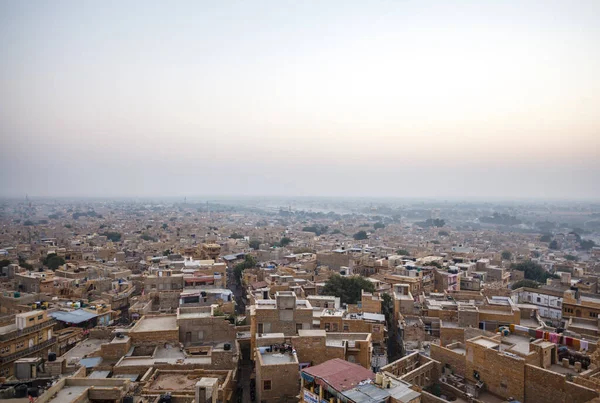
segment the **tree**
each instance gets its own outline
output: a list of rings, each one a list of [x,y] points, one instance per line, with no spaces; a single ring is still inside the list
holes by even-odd
[[[592,240],[581,240],[579,245],[581,249],[585,250],[589,250],[596,246],[595,242]]]
[[[385,316],[387,321],[390,321],[393,317],[394,303],[392,298],[389,293],[384,293],[381,295],[382,303],[382,311]]]
[[[438,227],[444,227],[445,225],[445,220],[441,219],[427,219],[426,221],[420,222],[416,222],[415,224],[423,228]]]
[[[380,229],[381,229],[385,228],[385,224],[381,223],[383,222],[378,222],[376,223],[375,223],[373,227],[374,227],[375,230]]]
[[[252,255],[246,254],[243,262],[239,263],[234,266],[234,275],[240,284],[241,282],[242,274],[245,269],[252,268],[256,266],[256,260]]]
[[[323,234],[327,233],[328,229],[328,226],[327,226],[316,224],[317,225],[306,226],[302,228],[302,231],[315,233],[316,236],[319,236]]]
[[[510,251],[506,251],[506,250],[502,252],[501,256],[503,260],[511,260],[512,256],[512,253]]]
[[[18,258],[18,262],[19,266],[28,270],[33,270],[33,266],[31,264],[27,263],[23,257],[19,256]]]
[[[424,266],[432,266],[440,269],[442,268],[442,264],[438,261],[430,261],[426,263],[425,262]]]
[[[140,236],[141,239],[147,241],[151,241],[155,242],[157,241],[156,238],[153,237],[146,233],[142,234]]]
[[[438,236],[449,236],[449,232],[447,231],[441,230],[443,231],[439,231],[438,233]]]
[[[164,231],[165,230],[168,228],[168,224],[164,223],[163,223],[161,227]]]
[[[410,255],[410,252],[408,250],[404,249],[400,249],[395,252],[399,255],[408,256]]]
[[[533,280],[525,279],[516,282],[511,285],[511,289],[514,290],[522,287],[533,288],[537,288],[539,287],[539,283]]]
[[[556,250],[560,249],[557,241],[556,240],[552,240],[549,244],[549,249]]]
[[[367,233],[363,230],[361,230],[353,235],[353,238],[356,240],[364,240],[368,239],[368,237]]]
[[[249,247],[255,250],[258,250],[260,247],[260,241],[255,239],[256,240],[250,240],[249,245]]]
[[[279,245],[282,247],[284,247],[288,245],[292,242],[291,238],[287,237],[283,237],[279,242]]]
[[[57,268],[65,264],[65,260],[61,257],[54,253],[51,253],[46,256],[42,263],[51,270],[55,271]]]
[[[99,235],[106,236],[110,241],[114,242],[118,242],[121,240],[122,234],[118,232],[111,231],[107,231],[107,232],[102,233]]]
[[[373,283],[362,277],[357,276],[351,277],[343,277],[337,274],[335,274],[329,278],[323,289],[323,295],[332,295],[340,298],[341,303],[354,304],[361,300],[361,290],[368,292],[374,292],[375,290]]]
[[[25,226],[33,226],[34,224],[34,222],[30,220],[26,220],[23,224]]]
[[[9,265],[10,263],[11,265],[11,261],[7,259],[2,259],[4,260],[0,260],[0,268],[3,268]]]
[[[564,256],[566,260],[571,261],[578,261],[578,257],[570,254],[568,254]]]
[[[172,252],[170,249],[169,249],[167,249],[163,251],[163,256],[168,256],[173,253]]]
[[[552,240],[552,235],[550,234],[545,234],[541,236],[539,240],[542,242],[551,242]]]
[[[545,283],[548,278],[559,278],[559,276],[552,274],[548,272],[540,265],[530,260],[524,262],[512,265],[512,268],[519,271],[523,271],[525,279],[534,280],[541,283]]]
[[[230,235],[230,238],[235,239],[243,239],[244,237],[244,236],[235,232]]]

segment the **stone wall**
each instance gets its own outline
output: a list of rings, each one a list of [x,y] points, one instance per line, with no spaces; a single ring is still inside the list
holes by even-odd
[[[430,354],[431,358],[441,363],[442,367],[449,366],[450,370],[454,373],[461,376],[465,377],[466,365],[466,360],[465,355],[454,351],[451,349],[434,344],[430,344]]]
[[[556,373],[531,365],[525,365],[525,403],[545,403],[550,402],[561,403],[584,403],[599,396],[595,390],[567,381],[564,375]]]
[[[466,369],[465,378],[473,383],[480,381],[484,382],[486,388],[491,392],[503,398],[513,397],[521,401],[524,399],[525,361],[523,358],[510,356],[471,341],[466,341]],[[474,377],[476,371],[479,375],[479,380]]]
[[[440,329],[440,346],[446,346],[451,343],[459,342],[465,344],[465,329],[461,328],[449,327],[443,327],[443,323]]]
[[[256,370],[256,379],[257,401],[264,401],[268,403],[273,402],[284,402],[289,401],[297,402],[296,397],[300,390],[300,380],[298,363],[294,362],[274,365],[262,365],[257,359]],[[270,381],[271,389],[267,390],[264,389],[265,381]]]
[[[178,319],[179,331],[179,340],[184,343],[188,343],[195,344],[213,342],[231,342],[236,340],[236,330],[235,326],[231,324],[223,317],[200,317],[202,318],[184,319]]]
[[[103,358],[114,359],[119,359],[127,353],[131,347],[131,340],[128,336],[123,342],[109,343],[105,343],[101,345],[101,355]]]

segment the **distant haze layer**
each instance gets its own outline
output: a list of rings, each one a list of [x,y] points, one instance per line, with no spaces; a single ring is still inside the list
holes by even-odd
[[[515,1],[468,2],[420,1],[187,2],[115,1],[1,2],[0,7],[0,196],[178,196],[207,194],[483,198],[533,198],[600,199],[600,1]]]

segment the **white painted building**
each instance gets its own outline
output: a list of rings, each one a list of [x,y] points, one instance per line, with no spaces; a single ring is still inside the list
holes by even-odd
[[[514,303],[521,304],[531,304],[539,307],[539,315],[543,318],[554,319],[554,320],[562,318],[562,308],[563,296],[562,292],[549,290],[528,288],[523,287],[512,291],[511,298]]]

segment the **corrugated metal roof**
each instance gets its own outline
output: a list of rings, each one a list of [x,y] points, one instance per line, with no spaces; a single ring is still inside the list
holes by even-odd
[[[89,358],[80,359],[79,364],[84,366],[87,368],[92,368],[98,365],[102,362],[102,357],[93,357]]]
[[[59,321],[69,323],[78,324],[89,320],[97,317],[99,315],[83,310],[84,309],[79,309],[70,312],[62,311],[58,311],[50,313],[50,315]]]
[[[384,402],[388,399],[389,395],[388,390],[380,388],[372,384],[366,384],[364,385],[360,385],[355,388],[346,391],[342,393],[345,396],[350,400],[357,403],[379,403]]]
[[[318,365],[304,369],[303,371],[316,378],[320,378],[328,384],[334,389],[341,392],[354,388],[361,382],[368,379],[375,380],[375,374],[371,371],[359,365],[340,359],[333,359]]]

